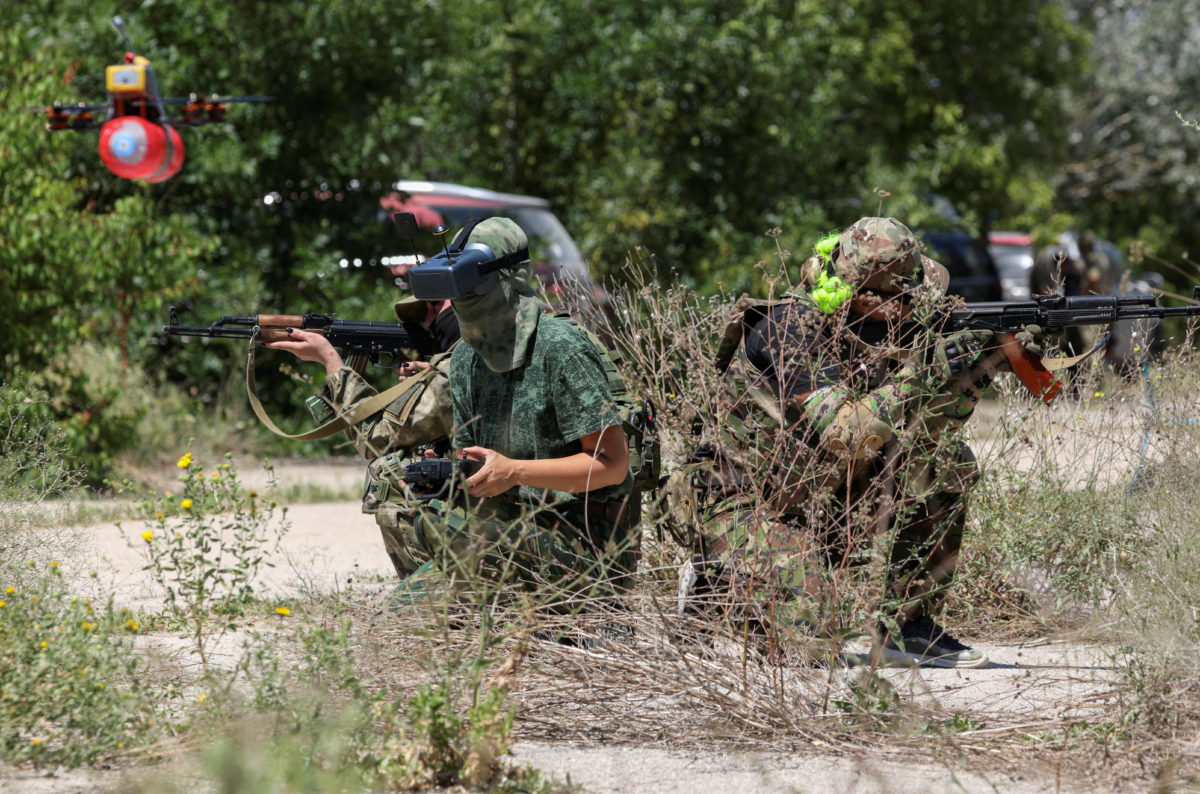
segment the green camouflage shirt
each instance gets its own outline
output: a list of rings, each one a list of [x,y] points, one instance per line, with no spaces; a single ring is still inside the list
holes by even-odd
[[[580,438],[621,424],[598,350],[583,331],[568,322],[544,315],[539,318],[533,349],[523,366],[503,373],[492,372],[465,339],[455,349],[451,358],[450,377],[454,416],[454,449],[478,445],[517,460],[561,458],[581,452]],[[632,477],[628,473],[623,483],[590,491],[585,496],[589,501],[605,501],[623,496],[632,491]],[[585,495],[551,491],[545,496],[550,502],[580,501]],[[522,488],[524,497],[539,498],[543,492]]]

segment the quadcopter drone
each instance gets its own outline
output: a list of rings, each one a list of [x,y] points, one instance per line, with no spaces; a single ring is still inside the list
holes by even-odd
[[[234,103],[270,101],[273,97],[259,96],[224,97],[216,95],[202,98],[193,93],[188,98],[164,99],[160,95],[154,70],[149,60],[132,52],[132,44],[125,32],[123,19],[113,17],[113,24],[121,35],[128,49],[122,64],[108,66],[106,70],[107,105],[63,105],[57,102],[43,108],[31,108],[32,112],[45,113],[48,131],[72,130],[81,132],[99,129],[99,154],[106,168],[118,177],[153,182],[161,182],[175,175],[181,168],[185,155],[183,142],[175,126],[198,126],[225,121],[226,105]],[[183,105],[179,117],[169,117],[167,107]]]

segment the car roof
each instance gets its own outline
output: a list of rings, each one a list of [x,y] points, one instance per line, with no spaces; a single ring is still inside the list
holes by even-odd
[[[549,202],[541,198],[501,192],[449,183],[417,180],[400,180],[393,183],[391,187],[395,190],[409,194],[415,202],[426,203],[423,199],[436,197],[437,203],[443,206],[511,208],[525,207],[543,209],[549,209]]]

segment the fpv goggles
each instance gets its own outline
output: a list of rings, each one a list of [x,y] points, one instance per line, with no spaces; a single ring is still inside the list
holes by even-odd
[[[498,258],[489,246],[479,243],[467,243],[471,230],[483,219],[476,219],[467,224],[459,233],[449,247],[412,269],[407,276],[412,294],[418,299],[432,301],[454,299],[472,292],[478,295],[485,294],[496,286],[498,279],[496,271],[504,268],[518,265],[529,258],[527,246]]]

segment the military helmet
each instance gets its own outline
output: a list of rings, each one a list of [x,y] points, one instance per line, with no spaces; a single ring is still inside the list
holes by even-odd
[[[918,237],[906,226],[893,218],[864,217],[841,233],[830,257],[830,266],[837,277],[859,289],[868,289],[885,294],[896,295],[921,287],[938,295],[944,294],[948,283],[948,273],[944,267],[921,253],[923,245]]]

